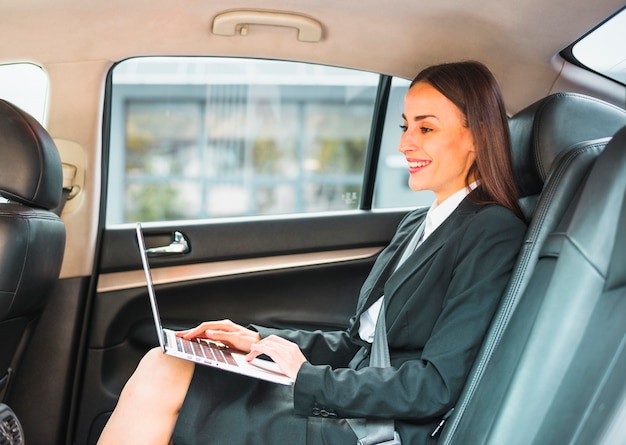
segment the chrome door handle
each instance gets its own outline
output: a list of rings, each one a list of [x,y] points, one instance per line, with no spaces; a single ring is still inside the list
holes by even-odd
[[[190,251],[189,244],[186,238],[181,232],[175,231],[173,234],[173,239],[170,245],[165,246],[150,248],[146,250],[146,254],[153,256],[166,255],[185,254]]]

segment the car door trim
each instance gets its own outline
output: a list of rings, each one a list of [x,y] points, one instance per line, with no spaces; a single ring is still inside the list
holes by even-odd
[[[222,261],[157,268],[152,268],[152,276],[155,284],[163,284],[251,273],[271,271],[284,269],[358,260],[373,257],[381,251],[383,247],[366,247],[333,251],[285,255],[247,259]],[[142,270],[129,271],[101,274],[98,281],[97,292],[101,293],[146,286],[145,278]]]

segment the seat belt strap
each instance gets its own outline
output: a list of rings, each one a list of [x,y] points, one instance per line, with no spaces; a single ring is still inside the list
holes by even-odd
[[[346,419],[358,438],[357,445],[401,445],[400,437],[395,430],[395,422],[391,419]],[[383,301],[378,315],[372,344],[370,354],[370,366],[375,367],[382,368],[390,366],[390,360],[388,343],[386,329],[384,296]],[[409,257],[420,244],[423,237],[426,222],[422,222],[417,229],[402,255],[396,267],[396,269]],[[352,360],[356,362],[357,356]],[[360,352],[364,353],[363,348]]]
[[[348,423],[357,437],[357,445],[401,445],[400,437],[395,430],[395,425],[393,419],[347,419]],[[370,366],[381,368],[390,366],[390,358],[386,332],[385,311],[384,299],[377,320],[371,351],[370,360]]]
[[[56,215],[60,217],[64,207],[68,199],[73,187],[65,188],[65,187],[62,189],[62,193],[61,198],[58,205],[55,209],[52,209],[52,212],[56,214]]]

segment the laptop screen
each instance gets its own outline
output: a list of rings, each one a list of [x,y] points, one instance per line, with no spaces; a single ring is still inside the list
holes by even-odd
[[[162,326],[155,295],[151,272],[148,260],[142,228],[140,222],[136,222],[136,236],[147,285],[148,293],[158,339],[161,349],[165,352],[166,348],[163,336]]]

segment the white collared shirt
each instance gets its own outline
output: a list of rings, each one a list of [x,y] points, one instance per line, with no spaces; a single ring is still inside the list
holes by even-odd
[[[424,231],[421,240],[417,243],[417,247],[448,218],[468,194],[478,186],[478,182],[472,182],[468,188],[464,188],[455,193],[438,205],[436,201],[430,207],[424,223]],[[383,301],[382,296],[372,304],[360,317],[359,335],[361,339],[372,344],[376,324]],[[408,257],[410,253],[405,252],[402,257],[396,268]],[[409,246],[414,243],[409,242]]]

